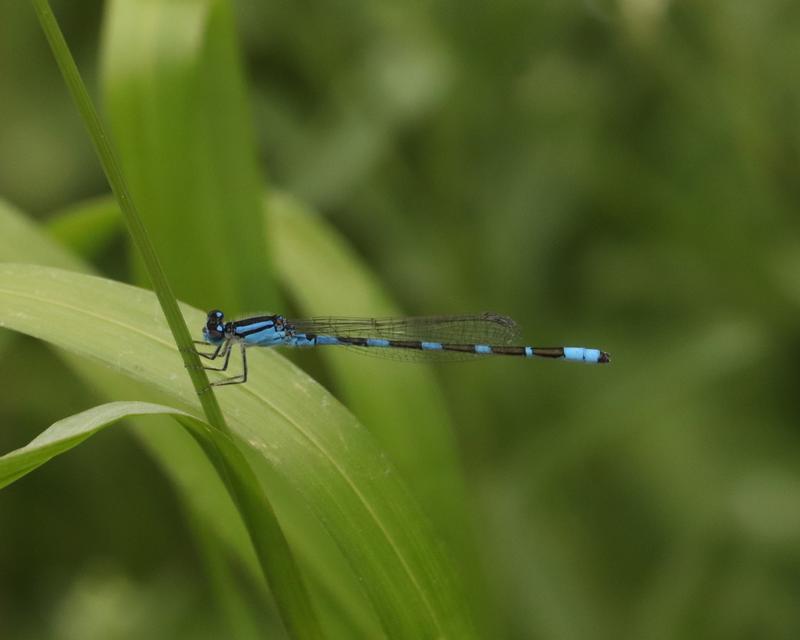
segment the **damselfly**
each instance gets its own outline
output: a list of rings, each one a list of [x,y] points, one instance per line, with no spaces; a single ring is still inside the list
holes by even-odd
[[[225,322],[222,310],[211,310],[203,330],[204,344],[217,347],[210,353],[197,353],[202,357],[213,361],[222,357],[222,366],[204,368],[214,371],[227,371],[234,344],[240,348],[243,370],[241,374],[213,382],[215,386],[244,383],[248,374],[246,352],[248,347],[297,347],[342,346],[368,354],[397,359],[423,361],[460,360],[499,355],[559,359],[592,363],[608,363],[611,357],[605,352],[592,348],[514,346],[519,334],[516,324],[511,318],[493,313],[484,313],[479,315],[384,318],[321,317],[304,320],[291,320],[279,315],[265,315]]]

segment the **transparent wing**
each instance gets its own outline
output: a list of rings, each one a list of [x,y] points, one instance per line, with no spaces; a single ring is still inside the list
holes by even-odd
[[[419,363],[458,362],[478,360],[486,357],[474,353],[409,349],[401,348],[367,347],[348,345],[333,347],[334,349],[340,349],[384,360],[390,360],[402,362]],[[319,347],[324,349],[329,347]]]
[[[458,344],[512,345],[519,337],[519,329],[514,320],[506,316],[489,312],[477,315],[441,316],[390,318],[317,317],[306,320],[288,320],[288,324],[297,332],[338,336],[438,342]],[[389,348],[364,348],[359,351],[392,351],[392,355],[380,353],[380,357],[391,357],[405,360],[414,359],[423,360],[440,359],[447,355],[451,359],[464,359],[462,354],[437,354],[433,352],[417,353],[416,357],[401,355],[414,350]]]

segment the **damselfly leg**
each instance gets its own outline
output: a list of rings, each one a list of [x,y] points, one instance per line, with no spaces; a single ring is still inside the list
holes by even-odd
[[[211,382],[211,386],[221,386],[245,383],[247,380],[248,372],[246,352],[246,344],[243,342],[239,342],[239,346],[241,352],[243,372],[238,375]],[[219,368],[204,367],[208,370],[221,371],[225,371],[227,368],[231,350],[232,342],[228,348],[223,366]]]
[[[233,384],[240,384],[246,382],[248,370],[247,368],[246,345],[243,341],[227,340],[218,345],[216,349],[210,353],[196,352],[199,356],[213,361],[220,357],[224,358],[222,365],[218,367],[204,366],[203,368],[208,371],[227,371],[234,342],[238,342],[242,357],[243,373],[235,376],[216,381],[210,383],[211,386],[221,386]],[[207,345],[207,343],[202,341],[192,341],[196,344]]]
[[[220,354],[220,352],[224,349],[230,350],[230,341],[226,341],[219,343],[214,351],[210,353],[207,353],[196,350],[197,356],[211,360],[215,360]],[[209,346],[207,342],[197,340],[193,340],[194,345],[198,345]]]
[[[233,342],[229,340],[225,342],[221,350],[221,353],[217,353],[213,358],[208,358],[213,361],[217,356],[224,357],[223,363],[220,367],[204,366],[203,368],[208,371],[226,371],[228,367],[230,356],[232,350]]]

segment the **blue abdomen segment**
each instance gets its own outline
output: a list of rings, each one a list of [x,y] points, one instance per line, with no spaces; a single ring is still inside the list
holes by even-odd
[[[421,341],[420,344],[420,349],[428,351],[438,351],[443,349],[443,345],[439,342]]]
[[[594,363],[607,362],[607,355],[597,349],[577,347],[564,347],[564,358],[567,360]]]

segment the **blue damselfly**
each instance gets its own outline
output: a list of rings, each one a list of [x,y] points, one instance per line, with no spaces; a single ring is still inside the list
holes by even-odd
[[[549,347],[515,346],[519,333],[516,324],[511,318],[493,313],[474,315],[391,318],[318,317],[305,320],[292,320],[280,315],[264,315],[226,322],[222,310],[211,310],[203,330],[204,344],[217,347],[210,353],[197,353],[208,360],[224,359],[220,367],[204,367],[213,371],[226,371],[234,345],[238,345],[241,352],[243,370],[241,374],[213,382],[217,386],[247,382],[246,348],[279,346],[303,348],[326,346],[341,346],[372,355],[396,359],[421,361],[462,360],[493,356],[516,356],[528,358],[546,358],[593,363],[609,363],[610,355],[597,349],[578,347]]]

